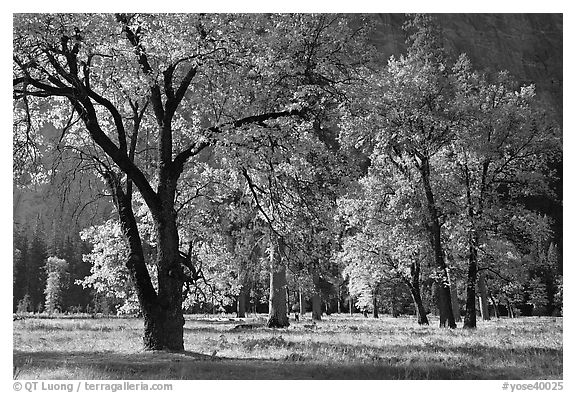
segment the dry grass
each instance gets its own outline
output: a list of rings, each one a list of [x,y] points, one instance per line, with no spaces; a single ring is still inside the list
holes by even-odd
[[[440,329],[433,318],[431,327],[419,327],[413,319],[383,317],[377,320],[360,317],[331,316],[313,326],[309,320],[294,323],[288,329],[268,329],[262,326],[265,319],[261,316],[243,321],[255,325],[253,329],[233,330],[241,321],[224,318],[187,318],[185,329],[185,353],[147,352],[142,350],[141,339],[142,321],[137,319],[27,319],[14,322],[14,377],[22,379],[529,379],[562,379],[562,318],[533,318],[505,319],[480,322],[477,331]]]

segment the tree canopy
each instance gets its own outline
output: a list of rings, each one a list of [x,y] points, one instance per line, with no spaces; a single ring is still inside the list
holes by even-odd
[[[405,24],[407,52],[383,61],[372,44],[375,19],[369,15],[297,14],[15,14],[13,41],[14,178],[19,187],[52,190],[61,206],[80,201],[70,215],[61,214],[58,223],[75,216],[83,232],[74,242],[91,245],[82,258],[64,252],[56,234],[42,245],[38,235],[16,238],[14,284],[27,283],[13,307],[38,310],[28,302],[44,302],[47,308],[67,307],[60,297],[75,285],[110,303],[118,313],[137,313],[143,316],[145,348],[183,350],[183,312],[236,308],[239,317],[249,310],[268,310],[270,326],[286,327],[289,303],[306,296],[312,299],[314,319],[348,295],[349,307],[373,308],[375,317],[391,296],[390,312],[397,315],[400,297],[413,299],[410,308],[421,324],[428,324],[427,312],[438,309],[441,326],[455,327],[464,304],[466,327],[476,327],[476,285],[488,283],[494,308],[502,301],[553,310],[562,295],[558,250],[551,237],[550,218],[528,207],[529,198],[554,198],[552,164],[562,158],[560,129],[539,99],[535,85],[521,85],[507,72],[478,72],[466,55],[453,54],[445,48],[441,31],[430,15],[412,15]],[[46,297],[31,290],[30,277],[47,259]],[[71,284],[61,286],[67,268]]]

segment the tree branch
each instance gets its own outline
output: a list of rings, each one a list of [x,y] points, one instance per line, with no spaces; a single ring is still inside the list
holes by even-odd
[[[249,116],[232,122],[224,123],[218,126],[214,126],[207,129],[208,132],[211,136],[222,133],[223,129],[230,126],[236,128],[241,127],[245,125],[264,122],[264,121],[287,117],[295,116],[304,117],[306,113],[305,109],[294,109],[282,111],[266,113],[264,114]],[[174,170],[181,172],[186,161],[190,158],[200,153],[205,148],[209,146],[212,143],[208,140],[206,141],[198,142],[177,154],[174,160]]]

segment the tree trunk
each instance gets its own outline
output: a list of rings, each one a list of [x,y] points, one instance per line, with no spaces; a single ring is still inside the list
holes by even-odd
[[[454,318],[456,322],[460,322],[461,320],[460,311],[460,307],[458,298],[458,294],[456,282],[456,278],[451,274],[449,268],[447,271],[450,285],[451,299],[452,308],[454,316]]]
[[[478,286],[480,298],[480,305],[481,315],[483,320],[490,320],[488,300],[488,296],[486,284],[484,271],[481,271],[478,276]]]
[[[421,296],[419,278],[420,280],[420,264],[417,262],[413,262],[410,267],[411,280],[405,280],[410,290],[413,301],[415,307],[418,324],[423,325],[429,325],[429,324],[423,304]]]
[[[236,310],[237,314],[237,318],[245,318],[249,301],[250,289],[250,282],[249,277],[250,275],[247,268],[248,264],[248,261],[244,259],[240,261],[238,274],[239,286],[240,284],[239,292],[237,298]],[[230,250],[234,252],[235,247]]]
[[[467,296],[466,299],[466,307],[464,321],[464,328],[476,328],[476,284],[478,271],[477,266],[477,251],[474,240],[470,240],[469,245],[469,254],[467,282],[466,289]]]
[[[300,288],[299,295],[299,300],[300,316],[303,317],[305,313],[305,307],[303,294],[301,289]]]
[[[176,214],[173,208],[169,207],[162,216],[156,218],[157,238],[158,295],[161,309],[158,315],[164,349],[175,351],[184,351],[183,334],[184,320],[182,306],[182,300],[184,276],[179,251],[179,237],[176,225]]]
[[[243,284],[240,289],[237,300],[237,317],[240,318],[245,318],[246,314],[246,301],[249,294],[248,286],[245,284]]]
[[[322,314],[322,309],[320,289],[320,280],[318,272],[315,269],[312,273],[313,288],[312,303],[312,319],[320,322]]]
[[[507,305],[508,313],[510,318],[515,318],[514,310],[513,309],[512,305],[508,299],[507,301]]]
[[[290,297],[289,288],[287,284],[285,289],[286,295],[286,305],[287,313],[289,316],[291,312],[290,301]]]
[[[492,304],[493,304],[495,317],[498,319],[500,318],[500,315],[497,302],[493,296],[491,291],[488,291],[489,297]]]
[[[351,317],[353,314],[353,304],[352,297],[349,293],[349,313]]]
[[[475,261],[469,261],[468,270],[467,283],[466,290],[467,288],[466,307],[464,321],[464,328],[476,328],[476,295],[475,291],[477,270],[477,266]]]
[[[135,287],[144,321],[144,334],[143,341],[145,350],[160,350],[165,349],[183,351],[183,327],[184,321],[181,307],[182,297],[182,281],[166,277],[166,268],[162,269],[164,274],[158,295],[153,286],[145,261],[142,244],[132,206],[132,198],[129,192],[124,192],[116,176],[112,173],[107,173],[106,179],[112,192],[114,203],[118,211],[122,230],[128,242],[129,253],[126,265]],[[166,285],[167,280],[171,284],[177,281],[179,288],[174,292],[176,296],[168,297],[168,302],[160,300],[172,289]],[[160,256],[166,256],[166,253],[160,253],[166,248],[165,236],[162,236],[162,247],[159,241],[159,271],[160,269]],[[181,270],[178,255],[175,259],[175,263]],[[175,252],[178,252],[178,245],[176,236]]]
[[[372,315],[373,313],[373,318],[379,318],[378,305],[378,301],[377,297],[378,293],[377,288],[373,290],[372,296],[373,310]],[[392,304],[392,311],[394,308],[394,301],[393,296],[391,300]],[[391,312],[394,313],[394,311]]]
[[[468,272],[466,290],[467,290],[466,307],[464,322],[464,328],[476,328],[476,284],[478,277],[478,253],[479,235],[476,229],[476,218],[482,214],[484,202],[484,195],[486,187],[487,176],[489,165],[489,161],[484,161],[482,165],[482,174],[480,184],[480,193],[477,211],[474,211],[474,205],[472,195],[472,183],[470,173],[467,165],[464,164],[467,200],[468,207],[467,212],[472,229],[468,237]],[[486,307],[487,305],[485,293],[484,298],[481,304],[483,318],[489,318]]]
[[[440,327],[445,327],[456,328],[452,307],[450,289],[447,274],[447,268],[444,257],[441,236],[441,229],[438,210],[436,206],[433,192],[430,181],[430,171],[429,162],[427,157],[421,157],[421,163],[418,168],[420,172],[426,198],[428,214],[427,230],[434,257],[434,262],[436,269],[436,278],[438,286],[438,295],[437,299],[440,316]]]
[[[321,319],[322,314],[321,299],[319,294],[315,291],[312,296],[312,319],[320,321]]]
[[[283,250],[283,244],[282,239],[276,239],[274,235],[270,234],[270,287],[269,314],[267,326],[271,328],[281,328],[288,327],[289,323],[286,306],[286,288],[287,284],[286,275],[286,267],[281,260],[281,254]]]
[[[410,290],[413,301],[415,307],[417,320],[418,324],[423,325],[430,325],[426,315],[426,312],[423,305],[421,296],[419,288],[410,287]]]

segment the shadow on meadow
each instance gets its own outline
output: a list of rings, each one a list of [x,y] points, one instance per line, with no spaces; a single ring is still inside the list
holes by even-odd
[[[156,379],[374,379],[562,379],[562,321],[554,319],[501,320],[481,324],[478,330],[473,332],[460,329],[454,331],[414,325],[414,321],[386,318],[379,320],[352,319],[346,320],[341,317],[315,324],[305,321],[280,330],[265,328],[263,318],[214,320],[198,319],[186,320],[185,337],[186,353],[144,352],[139,346],[142,321],[137,319],[115,320],[37,320],[32,318],[14,322],[14,379]],[[244,323],[252,327],[238,329]]]
[[[508,363],[504,359],[513,359],[519,356],[535,356],[540,367],[561,363],[562,351],[538,348],[529,348],[522,350],[500,350],[490,347],[482,347],[455,349],[446,349],[435,346],[424,348],[420,346],[398,346],[385,348],[392,356],[383,355],[383,348],[364,348],[369,352],[378,354],[370,361],[353,361],[346,363],[311,361],[302,355],[290,356],[283,360],[252,358],[241,359],[212,356],[188,351],[183,353],[149,352],[122,354],[111,352],[74,352],[46,351],[34,352],[14,351],[14,378],[31,379],[241,379],[450,379],[515,379],[562,378],[562,369],[538,368],[546,375],[538,375],[533,366]],[[450,355],[474,356],[482,364],[495,364],[486,358],[501,358],[500,366],[472,365],[468,362],[460,362]],[[418,359],[406,359],[399,355],[402,351],[418,353]],[[359,347],[350,345],[339,345],[341,352],[358,351]],[[334,351],[333,345],[316,343],[315,348],[319,353],[328,348]],[[436,358],[440,352],[448,355],[442,362]]]

